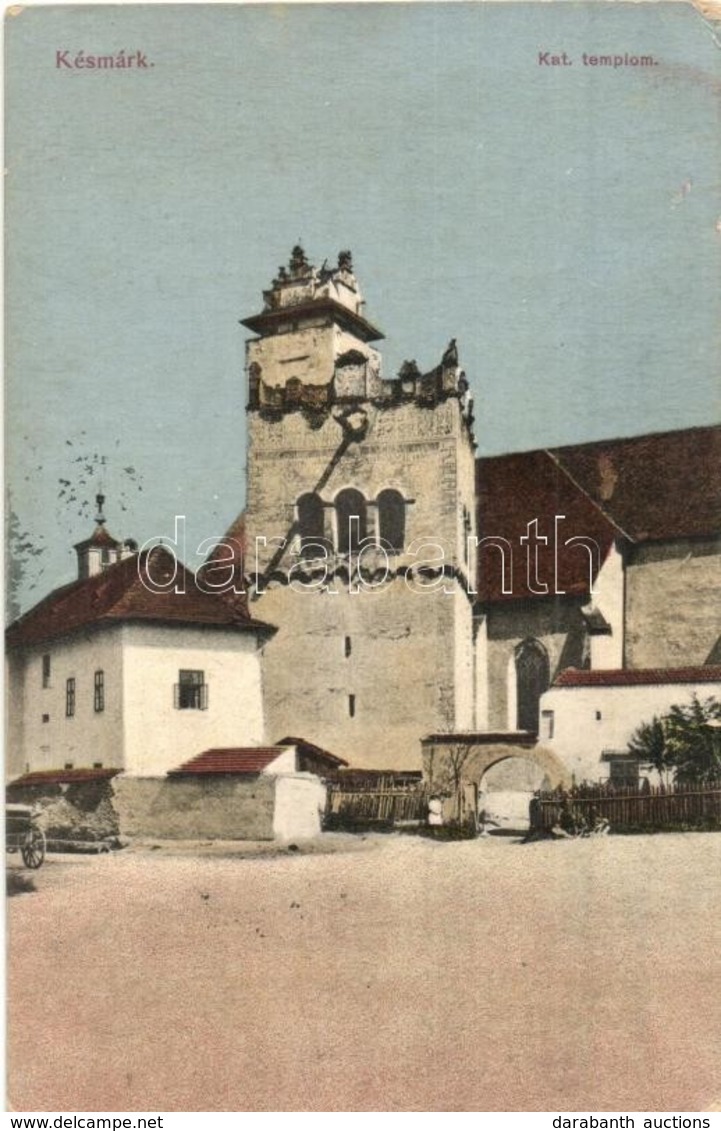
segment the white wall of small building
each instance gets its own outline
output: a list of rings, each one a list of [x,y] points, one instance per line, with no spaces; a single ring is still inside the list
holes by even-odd
[[[263,742],[264,736],[260,659],[255,633],[202,627],[130,624],[123,627],[123,691],[125,704],[125,768],[127,773],[140,776],[164,773],[211,747],[249,745]],[[174,690],[181,669],[202,671],[208,694],[207,710],[175,707]]]
[[[11,650],[8,655],[8,736],[7,773],[14,778],[27,770],[62,769],[67,765],[86,767],[100,764],[104,767],[123,767],[123,719],[121,629],[117,626],[88,631],[23,649]],[[95,711],[95,674],[102,670],[104,679],[104,709]],[[66,715],[66,693],[68,679],[75,680],[75,706],[73,716]],[[43,686],[43,655],[50,657],[50,676],[47,687]]]
[[[285,748],[282,753],[264,768],[261,773],[266,775],[287,774],[294,774],[298,768],[297,764],[298,759],[296,746],[292,745]]]
[[[321,820],[326,801],[326,788],[317,776],[309,774],[279,774],[276,778],[273,831],[275,838],[281,840],[313,838],[321,833]]]
[[[623,753],[634,731],[639,725],[667,712],[672,705],[689,703],[695,694],[702,701],[710,696],[721,697],[721,683],[702,682],[693,684],[669,684],[552,688],[541,697],[541,740],[543,746],[555,752],[578,781],[608,778],[609,764],[600,760],[604,751]],[[548,733],[552,724],[553,735]]]

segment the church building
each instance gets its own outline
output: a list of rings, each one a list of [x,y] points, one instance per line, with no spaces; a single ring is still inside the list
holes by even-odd
[[[264,651],[264,705],[269,733],[301,732],[362,768],[416,769],[421,744],[455,734],[516,753],[542,749],[545,763],[581,777],[602,778],[623,755],[622,737],[647,718],[646,705],[672,704],[683,694],[721,692],[720,632],[721,428],[707,427],[486,458],[477,457],[472,398],[453,338],[437,363],[426,369],[409,359],[392,378],[383,373],[378,344],[384,335],[369,319],[349,252],[341,252],[334,267],[315,268],[299,246],[265,292],[261,311],[242,322],[253,335],[246,345],[248,442],[246,510],[214,553],[217,562],[241,557],[252,609],[279,629]],[[604,710],[613,711],[623,677],[635,690],[621,725],[604,732]],[[595,688],[591,721],[577,725],[576,706],[587,701],[589,680]]]
[[[261,311],[246,318],[247,506],[196,576],[161,546],[145,552],[108,534],[101,505],[92,537],[78,544],[78,579],[47,597],[8,628],[9,773],[121,771],[132,777],[205,774],[255,764],[248,752],[267,744],[269,766],[293,764],[296,775],[346,763],[360,770],[419,771],[461,756],[475,780],[502,762],[510,784],[532,786],[588,779],[638,780],[625,747],[635,728],[680,701],[721,695],[721,427],[706,427],[479,458],[474,429],[493,428],[491,420],[474,421],[473,401],[454,338],[429,369],[407,359],[394,377],[383,373],[379,344],[384,336],[367,314],[349,251],[340,252],[335,266],[314,267],[298,246],[265,292]]]

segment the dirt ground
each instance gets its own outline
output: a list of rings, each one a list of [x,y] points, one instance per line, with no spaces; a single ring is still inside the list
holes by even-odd
[[[325,851],[239,853],[230,846],[137,847],[101,857],[51,857],[34,878],[37,890],[9,900],[9,1106],[19,1111],[581,1111],[695,1111],[718,1107],[721,1094],[721,834],[675,834],[519,844],[504,837],[448,844],[403,836],[325,839]]]

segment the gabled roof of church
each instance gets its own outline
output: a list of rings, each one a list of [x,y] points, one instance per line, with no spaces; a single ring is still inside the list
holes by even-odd
[[[162,545],[127,558],[86,579],[76,581],[55,590],[7,628],[6,641],[9,648],[50,640],[77,630],[102,624],[138,621],[231,628],[241,631],[272,632],[272,627],[251,617],[244,596],[206,592],[199,586],[193,573],[184,566]],[[168,585],[167,591],[158,592],[157,586]],[[177,576],[171,585],[176,567]]]
[[[528,587],[527,556],[519,537],[528,534],[528,524],[538,519],[537,533],[549,540],[538,545],[538,578],[553,591],[582,596],[589,591],[589,554],[581,545],[563,546],[572,537],[592,538],[598,545],[602,562],[616,537],[631,543],[715,536],[721,534],[721,425],[621,439],[615,439],[478,459],[476,463],[477,502],[479,537],[505,538],[511,545],[513,557],[511,594],[503,592],[500,550],[490,545],[480,550],[478,587],[481,600],[539,599]],[[558,585],[555,581],[554,519],[559,518]]]
[[[552,450],[551,454],[578,485],[635,542],[721,535],[721,426],[708,426],[670,432],[569,446]]]
[[[566,539],[581,535],[596,542],[603,560],[619,531],[614,524],[567,476],[548,452],[542,450],[478,460],[476,466],[478,539],[503,539],[509,544],[505,550],[510,576],[504,579],[500,547],[491,544],[481,545],[478,552],[478,590],[481,601],[539,598],[529,587],[527,546],[519,540],[529,534],[529,523],[536,521],[538,571],[531,579],[534,588],[548,587],[547,592],[583,596],[590,588],[589,553],[583,545],[561,546]],[[560,545],[556,564],[554,539],[556,520]],[[532,561],[536,551],[531,548]]]

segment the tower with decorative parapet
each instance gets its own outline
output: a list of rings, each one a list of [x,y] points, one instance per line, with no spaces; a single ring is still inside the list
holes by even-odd
[[[420,768],[419,739],[426,733],[474,728],[473,602],[475,510],[472,405],[453,339],[436,367],[423,373],[413,360],[404,363],[397,377],[385,380],[376,344],[383,336],[367,317],[349,251],[341,252],[335,267],[314,268],[298,246],[265,293],[263,310],[242,323],[257,336],[247,342],[248,484],[245,524],[245,573],[257,615],[280,627],[265,653],[264,696],[269,740],[297,733],[365,768]]]

